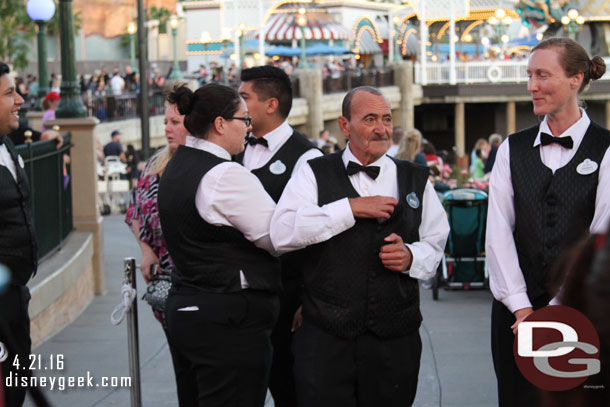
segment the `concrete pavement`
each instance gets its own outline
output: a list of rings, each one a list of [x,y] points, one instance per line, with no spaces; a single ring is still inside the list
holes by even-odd
[[[64,359],[64,370],[60,370],[43,369],[36,373],[38,377],[48,377],[46,393],[53,406],[74,407],[130,406],[130,387],[112,386],[113,379],[120,383],[121,377],[129,376],[126,322],[114,327],[110,322],[110,314],[121,299],[120,293],[123,276],[122,266],[124,257],[135,257],[139,262],[139,248],[121,216],[108,216],[104,218],[106,294],[95,298],[88,308],[69,326],[33,351],[43,362],[59,356]],[[421,330],[423,349],[416,406],[478,407],[497,406],[496,386],[490,351],[490,319],[492,295],[487,291],[441,291],[439,301],[432,301],[431,290],[421,290],[421,304],[424,320]],[[176,390],[168,347],[160,325],[153,317],[149,307],[141,298],[145,285],[138,272],[138,299],[141,373],[143,407],[177,406]],[[69,377],[83,376],[86,383],[90,376],[93,387],[69,387]],[[51,378],[55,378],[54,389],[49,389]],[[62,379],[66,387],[58,390]],[[107,379],[110,385],[103,386]],[[33,405],[28,401],[25,406]]]

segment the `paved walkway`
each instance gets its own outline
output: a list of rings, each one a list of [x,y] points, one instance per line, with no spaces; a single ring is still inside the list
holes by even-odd
[[[139,251],[132,235],[119,216],[107,216],[104,221],[106,294],[95,298],[92,302],[74,322],[48,341],[33,351],[44,361],[53,355],[63,355],[65,366],[62,371],[40,371],[38,376],[56,377],[55,389],[45,391],[53,406],[72,407],[130,406],[130,388],[113,386],[103,387],[102,379],[129,376],[126,323],[114,327],[110,322],[110,314],[121,298],[120,293],[123,276],[122,268],[123,258],[133,256],[139,261]],[[424,323],[421,330],[423,350],[418,392],[414,406],[485,407],[497,405],[495,378],[490,353],[490,330],[491,294],[487,291],[440,291],[440,301],[432,301],[430,290],[421,290]],[[138,273],[138,297],[141,372],[143,407],[177,406],[176,391],[168,348],[161,327],[152,315],[147,304],[140,299],[144,283]],[[89,373],[94,387],[68,387],[68,376],[82,376],[86,378]],[[63,390],[57,389],[60,379],[65,381]]]

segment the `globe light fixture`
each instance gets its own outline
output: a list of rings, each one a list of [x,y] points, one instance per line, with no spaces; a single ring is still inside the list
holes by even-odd
[[[55,3],[51,0],[29,0],[26,7],[28,15],[38,26],[37,42],[38,48],[38,91],[34,109],[41,112],[41,100],[45,97],[49,90],[48,84],[49,80],[48,76],[46,38],[46,24],[55,15]]]

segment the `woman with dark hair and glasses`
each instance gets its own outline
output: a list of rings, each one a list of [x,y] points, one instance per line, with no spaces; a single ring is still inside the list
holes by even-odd
[[[269,224],[276,205],[263,188],[257,177],[230,158],[243,150],[246,134],[251,129],[247,106],[234,89],[218,84],[207,84],[193,92],[187,88],[176,89],[169,97],[175,101],[180,113],[185,115],[184,125],[189,132],[185,146],[179,146],[166,168],[160,183],[158,200],[162,230],[176,268],[172,275],[172,286],[167,303],[168,331],[178,352],[190,361],[195,372],[200,406],[263,406],[265,398],[272,352],[270,333],[279,312],[277,293],[281,289],[279,261],[271,255],[274,251],[269,235]]]

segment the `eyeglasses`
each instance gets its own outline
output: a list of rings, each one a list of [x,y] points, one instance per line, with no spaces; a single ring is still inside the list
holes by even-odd
[[[232,117],[229,119],[234,119],[244,121],[247,128],[248,127],[249,127],[251,123],[252,119],[253,118],[249,116],[247,117]]]

